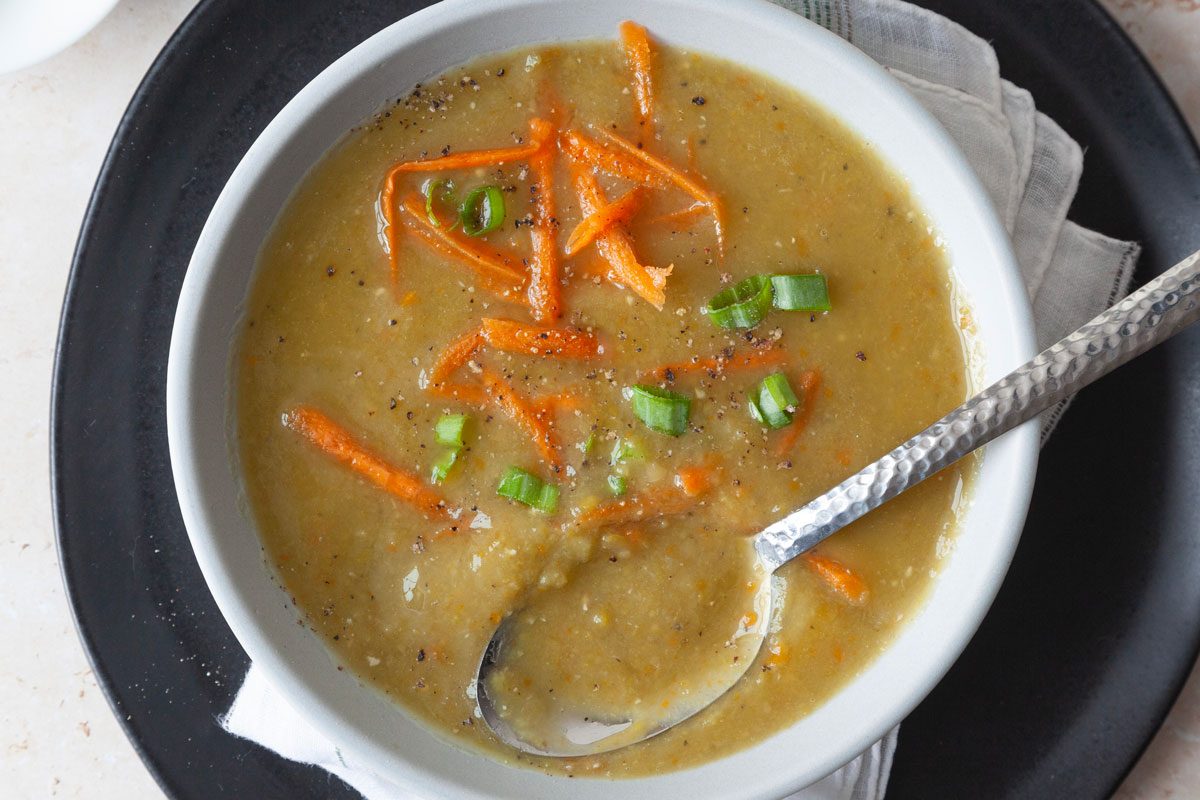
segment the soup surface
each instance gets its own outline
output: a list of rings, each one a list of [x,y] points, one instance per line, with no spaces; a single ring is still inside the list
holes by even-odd
[[[410,89],[334,146],[297,189],[262,248],[234,358],[236,436],[247,498],[267,554],[295,604],[344,665],[448,736],[503,760],[576,776],[631,776],[696,765],[759,741],[819,706],[878,655],[921,601],[949,547],[970,460],[932,478],[780,570],[782,591],[763,650],[743,680],[709,710],[646,742],[587,758],[533,758],[502,745],[477,714],[473,679],[484,646],[500,621],[531,602],[538,606],[538,635],[522,638],[526,666],[503,676],[507,715],[515,725],[593,692],[613,708],[636,704],[649,686],[670,688],[755,619],[747,537],[870,462],[965,399],[967,370],[948,270],[930,227],[900,181],[835,118],[783,85],[724,61],[643,41],[637,28],[625,28],[623,41],[574,43],[487,56]]]

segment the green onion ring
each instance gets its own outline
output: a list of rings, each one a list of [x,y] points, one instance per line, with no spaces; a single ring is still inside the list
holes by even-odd
[[[727,329],[744,328],[752,328],[764,319],[771,308],[773,291],[771,277],[764,275],[756,275],[747,278],[734,285],[719,292],[711,299],[706,307],[707,314],[716,326]]]
[[[668,390],[644,385],[634,385],[630,393],[635,415],[651,430],[671,436],[679,436],[686,431],[690,413],[691,398]]]
[[[455,206],[455,199],[453,193],[455,187],[453,181],[440,179],[430,179],[425,182],[422,188],[425,199],[425,208],[428,220],[435,227],[444,227],[435,210],[435,197],[439,197],[444,204]],[[450,230],[458,225],[458,219],[455,219],[450,226]]]
[[[777,274],[770,277],[774,293],[773,302],[775,308],[783,310],[816,311],[831,311],[831,305],[826,277],[822,274],[814,273],[812,274]]]
[[[502,191],[497,186],[489,185],[473,189],[459,207],[459,219],[466,234],[470,236],[481,236],[498,229],[502,226],[505,218],[505,203]]]

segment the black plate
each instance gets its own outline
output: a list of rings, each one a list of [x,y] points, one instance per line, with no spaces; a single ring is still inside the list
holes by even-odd
[[[194,242],[226,178],[263,127],[302,86],[343,52],[424,3],[375,0],[207,1],[188,17],[150,69],[115,135],[83,224],[63,311],[53,396],[53,481],[61,561],[77,624],[101,685],[146,764],[168,794],[178,798],[350,798],[356,794],[320,769],[299,766],[220,731],[215,718],[228,707],[248,661],[219,614],[197,568],[179,515],[167,454],[163,381],[176,299]],[[1200,329],[1180,337],[1082,393],[1044,452],[1028,525],[996,604],[958,664],[904,725],[889,797],[1099,798],[1110,794],[1158,727],[1194,660],[1200,630]],[[1033,91],[1038,103],[1086,147],[1087,167],[1072,214],[1080,223],[1146,244],[1138,281],[1156,274],[1200,244],[1200,157],[1179,115],[1155,76],[1117,26],[1092,2],[925,0],[995,43],[1006,76]]]

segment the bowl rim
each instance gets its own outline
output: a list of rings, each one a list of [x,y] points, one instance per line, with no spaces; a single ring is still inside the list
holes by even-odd
[[[313,79],[277,115],[248,150],[221,193],[198,240],[182,286],[171,339],[167,380],[167,421],[171,462],[184,523],[206,582],[233,633],[276,690],[315,728],[343,745],[367,767],[415,793],[433,791],[463,797],[486,797],[491,793],[380,746],[290,663],[277,649],[244,589],[233,583],[228,562],[203,499],[213,486],[201,476],[192,410],[199,392],[212,385],[212,376],[193,368],[201,344],[201,315],[225,237],[237,215],[244,212],[263,171],[328,101],[394,54],[461,24],[473,24],[498,13],[575,4],[581,0],[496,0],[486,5],[467,0],[443,0],[396,22],[352,49]],[[1030,498],[1037,457],[1037,428],[1034,420],[988,447],[1001,453],[1008,501],[992,519],[999,534],[987,554],[989,569],[958,609],[954,628],[921,670],[922,678],[899,699],[879,703],[867,724],[859,724],[859,733],[808,762],[798,758],[777,765],[777,774],[743,782],[737,797],[772,798],[815,781],[866,748],[901,719],[933,688],[961,653],[994,599],[1016,546]],[[764,0],[650,0],[643,4],[727,17],[736,8],[739,24],[771,26],[810,46],[815,42],[838,58],[845,69],[894,93],[896,102],[948,162],[968,195],[964,199],[982,214],[979,221],[999,268],[1004,307],[1013,322],[1014,350],[1030,358],[1034,352],[1032,313],[1007,235],[977,177],[943,128],[873,60],[840,38],[791,11]],[[634,797],[636,785],[647,787],[635,796],[654,797],[686,785],[705,786],[714,766],[730,761],[730,756],[684,770],[614,783],[616,796]],[[573,782],[570,790],[576,797],[608,796],[590,789],[605,781]],[[528,44],[567,40],[559,36],[531,36]],[[621,0],[604,0],[600,5],[634,10]],[[538,782],[535,771],[504,767]],[[760,748],[780,735],[774,734],[750,747]],[[434,75],[452,65],[446,63],[429,71]],[[917,616],[933,603],[930,595]],[[843,695],[856,679],[837,692]]]

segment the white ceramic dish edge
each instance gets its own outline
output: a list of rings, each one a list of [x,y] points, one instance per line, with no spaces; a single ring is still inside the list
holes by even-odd
[[[349,128],[407,87],[477,54],[539,41],[611,37],[619,21],[632,15],[669,43],[720,55],[792,84],[850,125],[905,177],[945,240],[960,286],[971,304],[987,357],[982,376],[989,383],[1034,354],[1031,313],[1005,233],[977,180],[945,132],[878,65],[839,38],[766,0],[648,0],[635,5],[617,0],[499,0],[486,4],[448,0],[404,19],[368,40],[329,67],[292,100],[256,141],[227,183],[196,246],[178,304],[168,367],[167,413],[172,465],[185,524],[209,588],[238,639],[274,685],[316,728],[375,771],[418,796],[468,798],[654,798],[682,796],[759,799],[779,797],[819,778],[852,757],[906,715],[938,681],[965,647],[995,595],[1015,548],[1031,493],[1038,446],[1033,422],[990,445],[958,541],[925,606],[884,654],[834,698],[799,723],[738,754],[690,770],[619,782],[557,778],[508,767],[447,745],[346,672],[335,671],[324,643],[296,623],[296,615],[266,569],[252,525],[237,505],[237,479],[230,468],[225,442],[226,376],[230,341],[261,238],[303,174]]]

